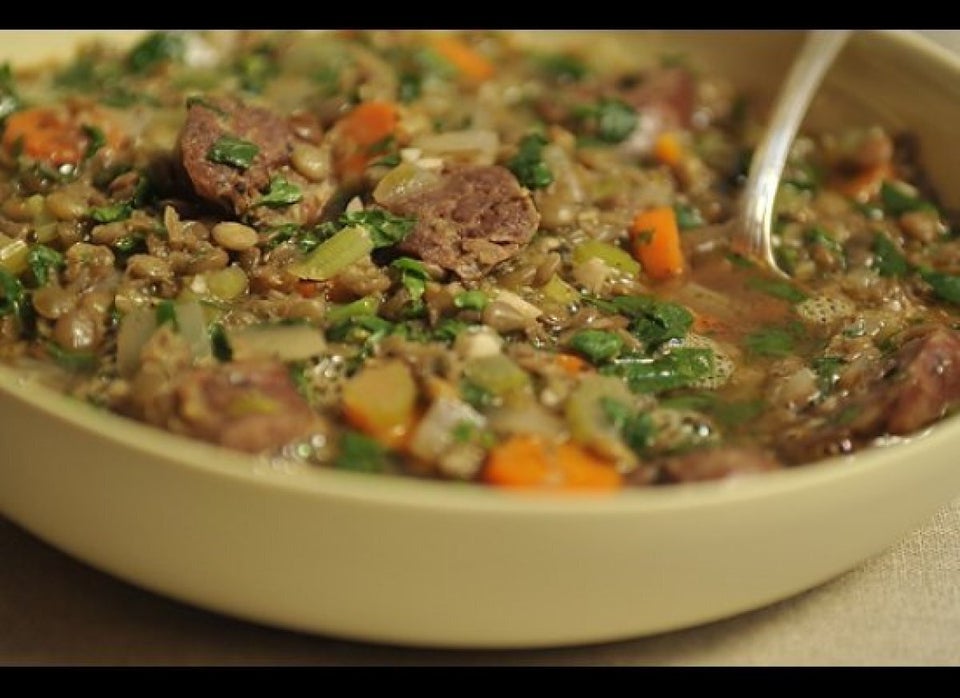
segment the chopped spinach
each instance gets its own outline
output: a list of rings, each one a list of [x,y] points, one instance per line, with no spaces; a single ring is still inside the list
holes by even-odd
[[[209,162],[226,165],[242,170],[249,168],[260,150],[256,144],[230,135],[224,135],[214,142],[206,154],[206,158]],[[295,203],[294,200],[288,203]]]
[[[908,212],[922,210],[936,210],[935,206],[914,193],[906,190],[903,187],[885,180],[881,183],[880,195],[885,211],[890,214],[898,216]]]
[[[600,398],[600,405],[606,417],[619,434],[624,443],[635,453],[642,456],[652,442],[656,429],[652,418],[649,413],[638,413],[618,400],[606,396]]]
[[[104,206],[92,208],[89,213],[90,217],[97,223],[109,223],[126,220],[130,218],[133,212],[133,204],[129,201],[125,201]]]
[[[271,179],[267,190],[258,201],[256,205],[267,206],[271,208],[280,208],[300,202],[303,197],[301,190],[279,175],[275,175]]]
[[[458,293],[453,300],[454,306],[459,309],[481,311],[485,308],[489,301],[487,294],[479,290],[471,290]]]
[[[623,348],[623,339],[616,333],[611,331],[595,329],[585,329],[577,332],[570,339],[570,347],[587,358],[594,364],[600,364],[615,358]]]
[[[37,286],[45,286],[51,278],[53,278],[57,271],[65,266],[65,260],[62,253],[42,244],[37,244],[30,247],[27,256],[27,263]]]
[[[518,151],[514,157],[509,160],[508,167],[514,174],[522,185],[530,189],[538,189],[546,187],[554,181],[554,175],[542,158],[542,152],[548,141],[544,136],[538,133],[531,133],[523,137],[520,141]]]
[[[786,280],[757,276],[753,276],[746,282],[749,287],[774,297],[793,303],[798,303],[808,298],[807,294],[802,291],[790,282]]]
[[[355,472],[376,473],[383,473],[389,467],[389,457],[387,449],[374,439],[352,429],[348,429],[343,432],[339,444],[339,452],[333,460],[334,467]]]
[[[710,349],[681,347],[654,358],[636,354],[622,356],[610,363],[600,368],[600,374],[617,376],[623,379],[632,391],[640,393],[657,393],[688,386],[711,374],[714,369],[714,354]]]
[[[158,31],[150,34],[140,41],[132,48],[127,57],[127,64],[133,73],[144,73],[164,62],[174,60],[180,60],[183,56],[185,48],[183,37],[177,33]]]
[[[0,123],[2,123],[8,116],[22,107],[22,102],[16,88],[12,71],[9,63],[5,63],[0,66]]]
[[[423,314],[425,307],[422,299],[426,289],[426,283],[429,279],[429,275],[423,263],[412,258],[406,257],[399,257],[392,262],[390,267],[400,271],[400,281],[410,297],[410,302],[405,311],[405,317],[417,317]]]
[[[938,272],[928,269],[921,269],[919,272],[921,278],[929,284],[938,298],[954,304],[960,304],[960,276]]]
[[[693,317],[689,310],[679,304],[660,300],[652,296],[618,296],[611,299],[602,299],[586,296],[582,299],[608,313],[624,315],[632,319],[628,331],[646,344],[649,349],[653,349],[672,339],[680,339],[684,337],[693,323]]]
[[[885,234],[877,232],[873,240],[874,266],[880,275],[886,277],[903,277],[909,272],[909,266],[907,260],[894,243]]]

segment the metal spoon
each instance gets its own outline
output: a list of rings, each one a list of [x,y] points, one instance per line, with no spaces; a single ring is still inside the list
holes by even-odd
[[[767,265],[771,271],[786,276],[776,263],[771,243],[771,232],[774,202],[789,152],[807,109],[827,70],[849,37],[851,30],[816,30],[808,33],[803,45],[778,96],[763,138],[755,152],[741,201],[738,223],[734,228],[732,244],[734,249]]]

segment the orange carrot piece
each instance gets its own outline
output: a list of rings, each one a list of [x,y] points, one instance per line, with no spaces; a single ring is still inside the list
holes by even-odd
[[[879,194],[883,181],[894,178],[894,171],[892,166],[888,161],[863,170],[852,177],[840,181],[837,185],[837,190],[846,196],[863,204]]]
[[[309,299],[315,297],[318,293],[320,289],[320,283],[312,280],[301,279],[296,282],[296,291],[301,297]]]
[[[587,361],[574,354],[558,353],[555,358],[556,364],[567,373],[571,375],[577,375],[588,369]]]
[[[677,135],[670,131],[661,133],[656,139],[653,148],[653,154],[656,160],[661,163],[675,168],[680,162],[683,156],[683,148]]]
[[[23,153],[33,158],[46,161],[55,165],[78,164],[82,157],[88,140],[82,130],[69,118],[53,109],[45,107],[37,107],[13,113],[7,119],[2,141],[3,147],[12,154],[21,143]]]
[[[493,77],[495,70],[494,65],[485,57],[459,38],[450,36],[442,36],[436,38],[432,43],[434,49],[444,58],[456,67],[460,74],[470,81],[481,82]]]
[[[674,209],[663,205],[640,213],[634,219],[631,228],[634,257],[641,263],[648,276],[655,280],[661,280],[680,275],[685,271],[686,264],[681,245],[679,230]]]
[[[396,105],[387,101],[368,101],[358,105],[340,120],[341,133],[359,146],[370,146],[382,140],[392,134],[396,126],[398,118],[398,111]]]
[[[491,450],[483,475],[484,480],[490,484],[506,487],[541,487],[545,488],[607,490],[619,488],[622,484],[622,477],[609,461],[603,460],[570,440],[558,445],[552,444],[540,437],[529,435],[516,435]]]
[[[371,158],[369,148],[393,134],[397,126],[399,113],[395,103],[384,101],[368,101],[360,104],[339,121],[337,128],[342,139],[336,157],[336,169],[343,176],[353,178],[361,176]]]

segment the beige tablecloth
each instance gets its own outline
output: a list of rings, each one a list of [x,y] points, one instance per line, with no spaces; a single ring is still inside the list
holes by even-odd
[[[4,519],[0,523],[0,665],[242,665],[515,666],[602,666],[913,665],[960,666],[960,499],[939,512],[928,524],[880,556],[828,584],[766,608],[706,626],[624,642],[574,648],[501,652],[481,651],[435,651],[377,646],[297,634],[237,621],[180,604],[140,590],[98,572],[49,547]]]
[[[928,524],[880,556],[828,584],[773,606],[706,626],[632,641],[578,648],[503,652],[447,652],[384,647],[295,634],[236,621],[173,602],[116,581],[50,548],[0,517],[0,665],[98,664],[104,665],[551,665],[737,665],[935,665],[960,666],[960,499],[940,511]],[[925,33],[949,48],[960,49],[960,31],[931,30]]]

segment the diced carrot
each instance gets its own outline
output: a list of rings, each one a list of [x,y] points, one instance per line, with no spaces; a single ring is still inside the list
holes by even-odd
[[[402,361],[392,360],[380,365],[365,368],[355,375],[344,385],[342,401],[344,418],[353,426],[391,448],[401,447],[410,435],[417,419],[416,407],[417,389],[409,369]]]
[[[572,354],[558,353],[555,358],[556,364],[567,373],[571,375],[577,375],[588,369],[588,363],[579,356]]]
[[[55,165],[78,164],[83,156],[88,140],[80,127],[66,115],[51,108],[37,107],[13,113],[7,119],[2,141],[3,147],[12,154],[18,147],[22,147],[22,152],[32,158],[43,160]]]
[[[495,66],[485,57],[461,39],[451,36],[441,36],[434,39],[432,46],[441,56],[454,65],[462,76],[471,81],[481,82],[494,76]]]
[[[361,103],[340,120],[336,128],[341,138],[336,158],[336,168],[343,177],[356,177],[361,176],[371,158],[370,148],[393,134],[397,126],[399,113],[396,105],[392,102],[375,100]]]
[[[301,279],[296,282],[296,291],[301,297],[309,299],[315,297],[318,293],[320,289],[320,283],[312,280]]]
[[[483,475],[485,481],[494,485],[506,487],[536,487],[545,488],[607,490],[619,488],[622,484],[622,477],[609,461],[601,459],[581,446],[571,441],[553,444],[540,437],[531,435],[516,435],[491,450]]]
[[[894,170],[890,162],[884,162],[864,170],[851,177],[843,179],[837,183],[836,188],[842,194],[863,204],[879,194],[883,181],[894,178]]]
[[[641,263],[648,276],[657,281],[680,275],[685,271],[686,264],[681,245],[679,229],[674,208],[667,206],[661,206],[641,212],[634,219],[631,230],[634,257]]]
[[[683,148],[676,133],[667,131],[661,133],[655,140],[653,148],[653,154],[656,160],[663,164],[673,167],[677,166],[681,161],[683,154]]]

